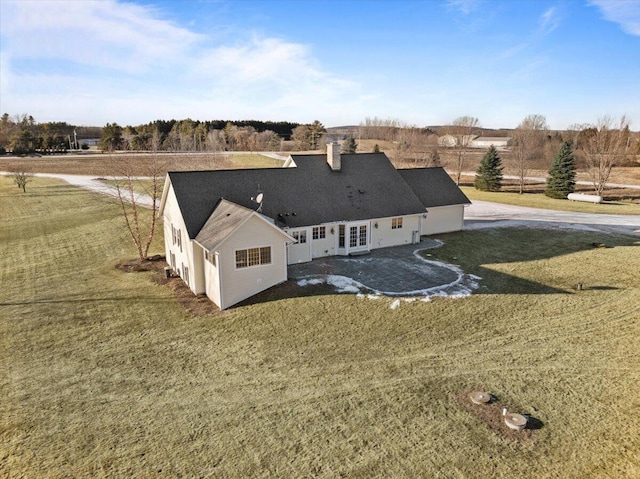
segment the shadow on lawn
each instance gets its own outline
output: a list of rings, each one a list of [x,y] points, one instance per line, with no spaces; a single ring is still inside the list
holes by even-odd
[[[624,234],[613,234],[568,230],[551,230],[532,228],[497,228],[493,229],[464,231],[438,236],[445,243],[441,249],[431,251],[432,256],[440,260],[460,265],[464,271],[481,277],[480,288],[473,294],[577,294],[582,291],[595,290],[616,290],[621,288],[601,284],[602,276],[594,276],[585,269],[583,275],[581,265],[577,261],[570,271],[565,270],[557,273],[574,278],[561,287],[556,287],[523,278],[519,274],[522,263],[544,260],[589,251],[598,251],[601,255],[617,247],[639,247],[640,243],[638,237]],[[513,264],[512,272],[508,273],[492,269],[490,265],[504,265]],[[549,270],[548,275],[553,278],[554,272]],[[598,245],[606,245],[605,249]]]
[[[49,299],[35,299],[29,300],[7,301],[0,302],[0,307],[7,306],[20,306],[44,304],[72,304],[76,303],[80,304],[87,303],[97,303],[127,301],[139,301],[159,303],[168,303],[173,302],[172,298],[129,296],[125,296],[123,297],[88,298]]]

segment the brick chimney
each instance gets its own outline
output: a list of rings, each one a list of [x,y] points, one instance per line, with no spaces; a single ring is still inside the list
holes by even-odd
[[[341,171],[341,161],[340,144],[337,142],[328,142],[327,145],[327,162],[330,166],[333,171]]]

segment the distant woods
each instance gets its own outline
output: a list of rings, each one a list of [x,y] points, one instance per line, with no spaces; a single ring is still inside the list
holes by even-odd
[[[101,143],[102,149],[111,151],[116,150],[185,152],[212,151],[277,151],[281,149],[281,141],[292,138],[296,129],[300,127],[299,123],[263,121],[199,121],[188,119],[179,121],[173,120],[168,121],[158,120],[145,125],[121,127],[116,124],[107,124],[104,129]]]
[[[156,151],[179,152],[208,151],[280,151],[282,141],[291,140],[300,149],[309,149],[318,145],[325,131],[324,126],[318,121],[307,125],[291,122],[257,121],[253,120],[233,121],[215,120],[211,121],[181,120],[157,120],[147,124],[135,126],[121,126],[116,123],[109,123],[102,127],[75,126],[64,122],[53,122],[37,123],[33,116],[27,114],[11,116],[5,112],[0,119],[0,154],[11,152],[17,155],[33,153],[46,154],[57,154],[75,150],[88,149],[93,146],[106,151],[124,150],[131,151]]]

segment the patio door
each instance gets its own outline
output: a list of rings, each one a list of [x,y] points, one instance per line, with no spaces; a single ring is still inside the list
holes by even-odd
[[[336,250],[338,255],[348,255],[355,252],[370,251],[370,222],[355,222],[353,223],[346,223],[338,225],[338,234],[336,238]]]
[[[348,224],[347,250],[347,254],[360,251],[369,251],[369,223],[360,223],[358,224]]]

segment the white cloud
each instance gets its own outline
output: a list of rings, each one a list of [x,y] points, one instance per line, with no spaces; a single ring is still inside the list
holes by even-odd
[[[19,2],[3,1],[0,22],[3,40],[3,49],[10,49],[13,57],[23,59],[63,61],[86,66],[103,67],[132,72],[145,70],[170,58],[178,58],[203,37],[166,21],[156,18],[153,10],[137,5],[117,2],[113,0],[73,2],[52,0],[46,2],[23,1]]]
[[[2,109],[13,113],[30,112],[40,121],[58,120],[100,124],[109,121],[136,124],[159,118],[186,117],[208,119],[213,117],[271,119],[277,118],[307,121],[306,116],[329,108],[339,112],[346,104],[359,109],[358,84],[339,78],[317,64],[310,46],[277,38],[267,38],[243,31],[233,32],[233,43],[224,43],[166,20],[154,9],[116,0],[71,2],[66,1],[18,2],[0,0],[1,13],[2,55]]]
[[[640,36],[640,2],[637,0],[591,0],[589,3],[599,9],[605,19],[618,24],[623,31],[631,35]]]

